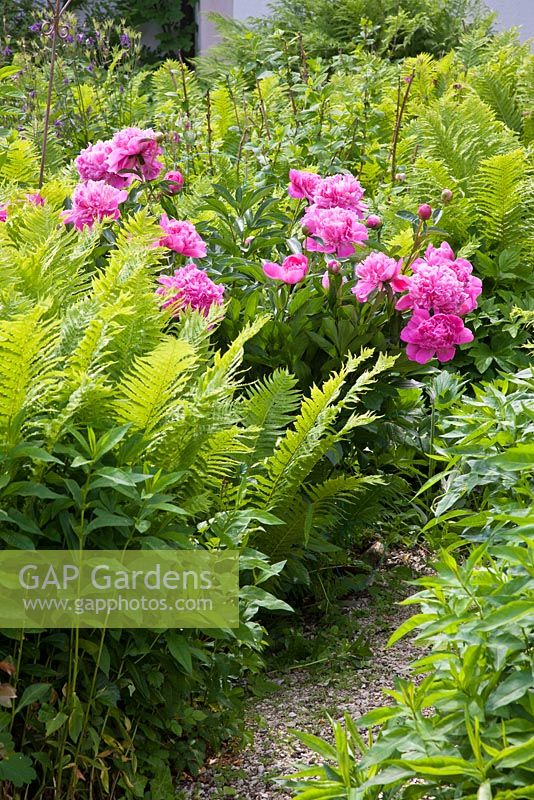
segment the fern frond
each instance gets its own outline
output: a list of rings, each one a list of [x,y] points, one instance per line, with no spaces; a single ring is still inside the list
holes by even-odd
[[[465,180],[475,173],[483,159],[515,148],[517,143],[512,132],[501,122],[497,120],[494,111],[474,93],[458,104],[448,95],[423,111],[414,126],[420,146],[424,149],[423,154],[426,158],[430,157],[444,164],[449,174],[457,180]]]
[[[247,390],[246,396],[241,405],[244,425],[248,427],[256,427],[258,432],[251,446],[251,454],[247,459],[247,463],[256,463],[266,458],[273,449],[279,436],[281,436],[293,418],[293,414],[300,402],[300,394],[296,388],[297,380],[286,371],[277,369],[273,374],[267,377],[261,382]]]
[[[218,386],[222,385],[234,377],[242,362],[244,353],[244,345],[257,334],[267,322],[269,316],[263,315],[257,317],[246,325],[235,338],[224,353],[217,352],[214,356],[213,364],[205,373],[201,381],[200,392],[210,393]]]
[[[39,406],[45,407],[54,386],[54,372],[58,362],[54,353],[58,337],[57,323],[45,320],[46,307],[37,306],[31,311],[0,323],[0,434],[3,445],[14,444],[20,438],[21,430],[26,418],[30,413],[38,414]]]
[[[39,158],[37,149],[32,142],[25,139],[18,138],[13,141],[4,138],[0,140],[0,177],[10,183],[21,184],[35,185],[38,177],[38,170]]]
[[[474,85],[483,101],[494,110],[498,118],[502,120],[510,129],[520,132],[522,128],[522,121],[521,112],[516,99],[516,94],[518,79],[518,71],[520,60],[516,57],[516,48],[503,48],[497,58],[493,59],[482,66],[475,72]]]
[[[133,369],[125,375],[116,388],[116,398],[112,404],[112,412],[116,420],[121,424],[130,423],[133,430],[140,432],[146,437],[150,436],[164,420],[169,419],[176,413],[175,404],[188,380],[191,369],[195,363],[196,357],[192,347],[187,343],[174,337],[167,337],[147,356],[136,359]]]
[[[335,431],[334,424],[343,410],[354,405],[359,394],[371,386],[375,376],[393,362],[386,357],[380,356],[373,368],[359,376],[344,398],[340,397],[347,377],[358,368],[365,359],[369,358],[373,351],[365,348],[358,357],[351,356],[338,373],[333,373],[321,388],[313,386],[309,395],[302,403],[300,413],[292,428],[288,430],[278,443],[273,453],[264,463],[265,475],[255,474],[257,502],[266,509],[273,509],[291,501],[297,489],[328,450],[357,424],[366,424],[372,419],[371,415],[352,415],[340,431]]]
[[[89,274],[86,268],[96,243],[95,237],[91,235],[80,238],[75,230],[67,231],[64,227],[58,228],[58,213],[49,208],[34,208],[25,206],[22,210],[15,209],[9,224],[4,227],[0,251],[0,287],[15,288],[17,292],[35,303],[45,299],[52,310],[63,308],[72,302],[72,298],[88,287]]]
[[[505,154],[492,156],[482,163],[477,176],[476,202],[480,224],[488,241],[502,249],[514,244],[518,244],[525,237],[525,197],[527,193],[527,166],[524,150],[517,149]]]

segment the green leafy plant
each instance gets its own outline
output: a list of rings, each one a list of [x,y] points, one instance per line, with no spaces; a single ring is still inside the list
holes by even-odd
[[[139,797],[148,791],[171,798],[175,774],[197,770],[208,752],[242,731],[243,678],[260,669],[266,629],[256,620],[258,613],[291,609],[269,589],[282,587],[280,575],[287,561],[305,566],[308,541],[326,536],[332,521],[350,508],[358,491],[377,480],[369,475],[324,478],[321,468],[327,454],[357,426],[370,424],[374,416],[354,411],[357,401],[392,360],[382,356],[350,384],[349,379],[373,353],[365,350],[303,399],[286,371],[244,388],[242,370],[244,347],[267,322],[263,316],[243,328],[224,352],[212,348],[214,319],[190,312],[176,321],[159,310],[155,279],[162,253],[152,247],[153,225],[144,210],[126,220],[113,247],[100,250],[98,231],[81,240],[57,224],[57,212],[50,205],[19,217],[15,211],[4,229],[0,347],[0,510],[2,547],[19,549],[47,548],[238,549],[241,554],[241,628],[234,630],[177,632],[173,631],[1,632],[2,663],[11,664],[3,705],[13,708],[1,716],[0,763],[5,789],[31,782],[32,797],[79,797],[91,787],[92,797]],[[293,512],[305,508],[300,520]]]
[[[425,675],[421,681],[397,680],[395,690],[386,690],[393,704],[372,710],[356,721],[347,720],[347,735],[335,724],[336,748],[300,733],[298,737],[327,760],[324,765],[296,774],[297,783],[290,783],[298,798],[331,798],[424,797],[430,794],[441,797],[510,797],[529,797],[533,786],[534,759],[532,690],[534,683],[531,642],[533,621],[534,569],[531,526],[510,531],[505,545],[479,545],[463,564],[444,551],[436,567],[436,575],[418,579],[424,588],[408,602],[421,604],[421,611],[402,625],[390,640],[390,644],[417,628],[416,642],[429,646],[429,652],[411,665],[414,673]],[[355,734],[356,728],[381,726],[378,735],[367,748]]]

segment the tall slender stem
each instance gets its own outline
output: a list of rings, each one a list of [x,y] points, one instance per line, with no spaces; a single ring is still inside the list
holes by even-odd
[[[396,121],[393,135],[391,164],[391,179],[392,183],[395,182],[396,168],[396,160],[398,140],[400,132],[403,117],[406,107],[411,87],[415,73],[413,70],[411,74],[408,78],[408,82],[406,90],[396,117]],[[399,85],[399,98],[400,96],[400,83]]]
[[[52,40],[49,76],[46,107],[45,112],[41,158],[39,176],[38,189],[42,187],[44,176],[49,127],[51,105],[55,71],[57,44],[58,37],[63,38],[60,29],[60,20],[62,15],[67,9],[70,4],[71,0],[68,0],[61,6],[61,0],[55,0],[55,4],[50,0],[48,0],[49,7],[52,12],[52,19],[50,23],[45,23],[46,26],[50,25],[50,32]]]
[[[50,65],[48,88],[44,122],[43,138],[41,154],[41,158],[38,187],[41,188],[43,184],[47,146],[52,95],[54,79],[56,55],[59,18],[61,10],[60,4],[60,0],[56,0],[51,32],[52,40],[52,45]]]

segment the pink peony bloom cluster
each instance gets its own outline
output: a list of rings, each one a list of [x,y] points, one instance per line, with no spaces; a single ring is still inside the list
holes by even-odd
[[[356,275],[359,279],[352,292],[360,302],[366,302],[373,291],[382,291],[388,285],[395,292],[403,291],[406,287],[406,278],[401,275],[402,259],[398,261],[381,252],[373,252],[356,267]]]
[[[427,310],[418,308],[400,334],[400,339],[408,344],[406,350],[408,358],[421,364],[426,363],[436,356],[440,362],[450,361],[454,356],[456,351],[456,346],[473,340],[473,333],[465,327],[462,319],[454,314],[437,313],[431,316]]]
[[[102,181],[89,180],[85,183],[79,184],[74,190],[71,209],[61,212],[64,223],[73,223],[76,228],[81,230],[85,227],[91,228],[96,220],[109,219],[115,220],[120,217],[119,204],[125,201],[129,195],[127,191],[118,189]]]
[[[156,159],[162,152],[155,133],[152,129],[143,130],[135,127],[128,127],[116,133],[110,141],[110,151],[106,159],[108,170],[113,173],[122,175],[129,172],[135,175],[140,173],[143,179],[149,181],[158,177],[163,167],[162,163]]]
[[[464,259],[457,259],[449,245],[444,242],[438,249],[430,244],[425,253],[425,257],[417,259],[412,265],[412,275],[406,278],[408,292],[397,301],[396,309],[401,310],[412,308],[422,308],[435,313],[449,313],[462,316],[477,308],[477,298],[482,290],[482,281],[472,274],[472,264]]]
[[[465,328],[461,317],[477,308],[477,299],[482,290],[482,281],[472,274],[472,264],[465,259],[457,258],[448,243],[444,242],[437,248],[430,244],[423,258],[416,259],[412,265],[412,275],[405,277],[407,293],[396,302],[396,310],[413,309],[413,315],[401,333],[401,339],[408,343],[407,356],[419,363],[425,363],[435,356],[441,361],[448,361],[454,357],[456,346],[473,340],[473,333]]]
[[[99,141],[82,150],[75,160],[75,165],[82,180],[104,181],[117,188],[124,188],[130,185],[134,178],[133,174],[129,176],[118,175],[108,169],[107,159],[111,151],[111,141]]]
[[[206,256],[207,250],[205,243],[196,230],[195,226],[191,223],[187,221],[170,218],[164,213],[160,220],[160,225],[163,230],[165,235],[158,240],[159,246],[166,247],[180,254],[193,258]]]
[[[83,181],[91,180],[98,181],[102,180],[117,188],[124,188],[132,183],[136,177],[146,180],[153,180],[158,177],[163,167],[162,163],[157,160],[162,151],[158,144],[155,132],[151,129],[144,130],[137,128],[129,127],[117,132],[111,140],[104,141],[100,140],[81,151],[75,162],[79,174]]]
[[[0,202],[0,222],[4,222],[7,220],[8,216],[8,206],[5,204],[1,204]]]
[[[276,280],[280,280],[287,284],[293,285],[303,280],[308,272],[308,258],[303,255],[292,255],[285,258],[281,265],[273,262],[265,262],[263,266],[263,270],[266,276]]]
[[[308,236],[306,246],[308,250],[326,253],[332,253],[340,257],[347,257],[353,254],[355,245],[361,245],[368,237],[367,227],[360,222],[368,208],[363,201],[364,190],[358,180],[350,174],[338,174],[324,178],[317,174],[292,169],[289,174],[290,182],[288,190],[291,197],[308,200],[310,204],[306,210],[301,223]]]
[[[306,246],[308,250],[326,253],[333,253],[340,257],[348,257],[355,252],[355,245],[362,245],[368,237],[367,227],[361,223],[357,214],[353,211],[343,208],[320,208],[312,204],[306,211],[302,220],[302,225],[311,236],[306,239]]]
[[[364,190],[358,180],[351,175],[347,174],[338,174],[321,179],[315,188],[312,197],[313,204],[320,208],[342,208],[350,210],[356,213],[361,219],[367,210],[367,206],[362,200],[364,194]]]
[[[178,170],[174,170],[166,173],[164,179],[168,184],[167,192],[170,194],[174,194],[178,193],[181,189],[183,185],[184,181],[182,174]]]
[[[25,194],[26,200],[31,204],[37,207],[41,206],[41,207],[45,205],[45,199],[39,192],[34,193],[29,193]]]
[[[163,285],[155,292],[165,298],[161,308],[170,308],[173,316],[177,316],[185,307],[200,311],[206,317],[212,305],[219,305],[223,304],[224,286],[215,284],[208,276],[206,272],[197,268],[193,263],[189,263],[184,266],[175,270],[173,276],[160,276],[157,281]]]

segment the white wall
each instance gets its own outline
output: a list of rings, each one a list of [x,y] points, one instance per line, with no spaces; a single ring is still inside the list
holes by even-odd
[[[239,19],[245,19],[252,16],[256,17],[267,16],[270,14],[270,0],[234,0],[234,18]]]
[[[526,40],[534,36],[534,0],[486,0],[486,3],[490,9],[498,13],[497,27],[501,30],[515,26],[521,26],[521,36],[522,40]]]
[[[251,17],[265,16],[269,14],[269,6],[270,0],[200,0],[197,11],[198,32],[197,37],[197,51],[201,53],[206,51],[218,41],[216,30],[213,24],[206,19],[206,12],[216,12],[225,16],[241,20]]]

